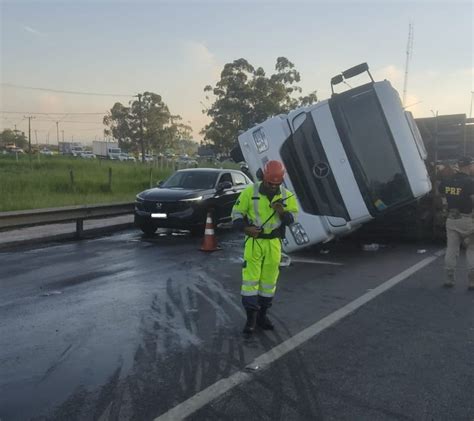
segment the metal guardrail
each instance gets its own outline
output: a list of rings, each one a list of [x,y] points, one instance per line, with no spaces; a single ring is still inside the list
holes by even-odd
[[[83,221],[86,219],[95,219],[118,216],[133,213],[134,209],[134,203],[127,202],[123,203],[100,205],[72,206],[66,207],[41,209],[20,211],[0,212],[0,230],[10,229],[75,221],[76,221],[76,238],[80,238],[83,232]]]

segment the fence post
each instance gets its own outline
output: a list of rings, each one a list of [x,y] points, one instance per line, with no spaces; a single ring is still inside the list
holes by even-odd
[[[153,168],[154,167],[150,166],[150,170],[149,183],[150,188],[154,187],[152,185],[152,174]]]
[[[75,237],[76,239],[80,239],[82,237],[83,231],[83,219],[77,219],[76,222],[76,230]]]
[[[73,169],[70,169],[69,173],[70,177],[71,187],[74,188],[74,176]]]
[[[112,169],[113,168],[109,167],[108,174],[108,188],[110,192],[112,190],[111,186],[112,188]]]

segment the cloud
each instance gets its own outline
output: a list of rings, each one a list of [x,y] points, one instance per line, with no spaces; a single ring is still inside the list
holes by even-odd
[[[51,113],[56,111],[64,109],[64,103],[63,99],[59,96],[51,93],[41,94],[37,101],[40,110],[43,112]]]
[[[420,113],[423,108],[423,103],[418,96],[411,94],[407,94],[406,100],[405,103],[405,110],[410,111],[415,115],[421,114]]]
[[[386,79],[392,82],[393,83],[397,83],[401,81],[403,77],[404,73],[401,69],[398,68],[394,65],[389,65],[387,66],[377,70],[375,74],[376,74],[376,78],[377,80]]]
[[[217,80],[219,79],[221,68],[215,56],[207,47],[204,43],[192,40],[188,40],[183,43],[183,47],[186,59],[191,62],[191,64],[195,70],[205,71],[207,73],[212,75],[212,79]]]
[[[22,25],[22,29],[32,34],[41,36],[45,35],[43,33],[31,27],[26,25]]]

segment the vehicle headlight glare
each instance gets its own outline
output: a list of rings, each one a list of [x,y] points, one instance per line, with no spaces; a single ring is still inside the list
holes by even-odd
[[[200,196],[198,197],[185,199],[181,199],[180,201],[185,202],[191,202],[203,200],[201,199],[204,197]]]

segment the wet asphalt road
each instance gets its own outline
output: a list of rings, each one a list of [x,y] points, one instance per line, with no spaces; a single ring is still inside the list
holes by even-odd
[[[110,237],[0,253],[0,420],[151,420],[223,378],[241,370],[255,358],[441,248],[418,244],[389,244],[376,252],[362,252],[360,245],[347,241],[327,246],[328,255],[310,249],[288,268],[282,269],[277,297],[271,311],[277,330],[246,339],[240,333],[244,320],[239,297],[242,237],[229,231],[218,232],[222,250],[208,255],[197,250],[201,242],[186,235],[161,235],[148,240],[133,229]],[[442,257],[432,263],[266,368],[252,374],[252,379],[201,408],[188,419],[304,420],[309,419],[334,420],[474,420],[474,293],[467,293],[462,269],[459,284],[454,290],[441,289]]]

